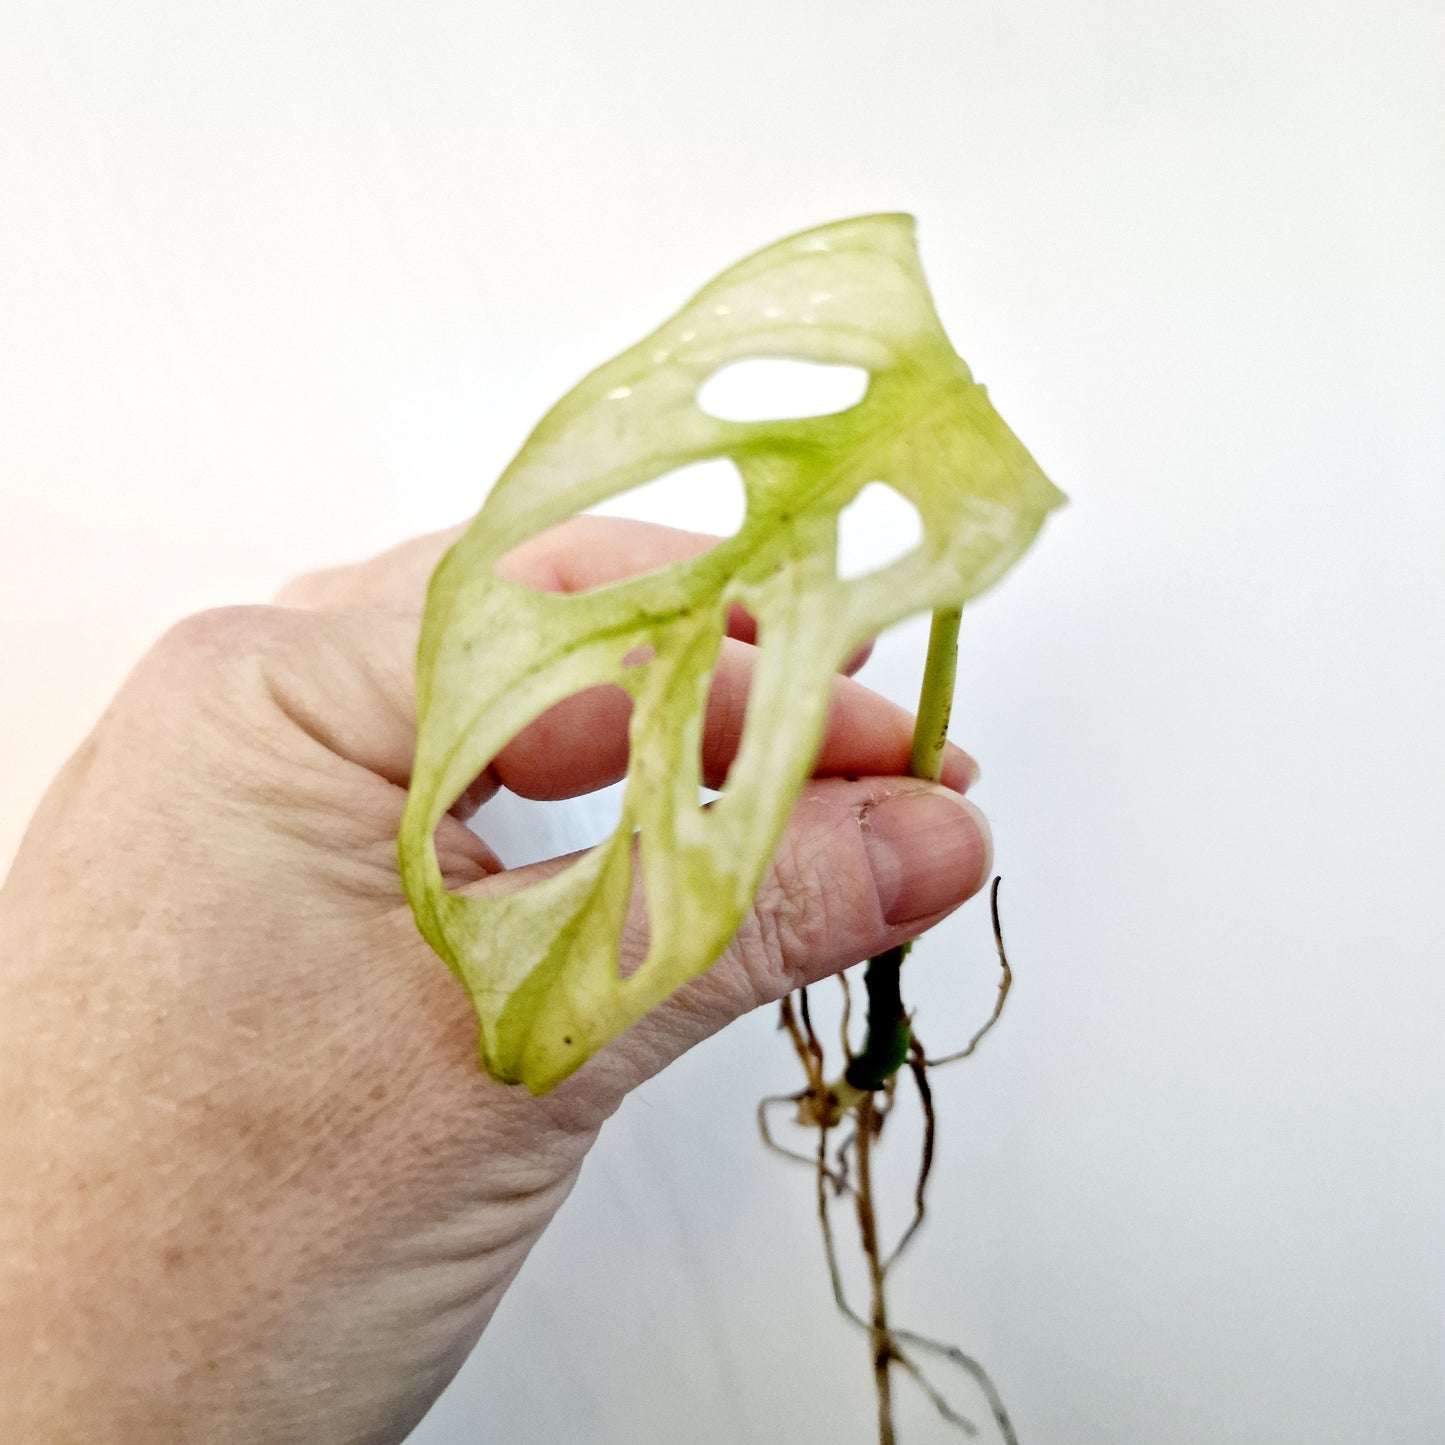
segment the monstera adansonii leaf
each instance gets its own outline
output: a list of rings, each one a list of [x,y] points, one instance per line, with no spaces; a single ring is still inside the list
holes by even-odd
[[[494,1077],[544,1093],[720,955],[740,925],[819,749],[837,669],[865,639],[910,614],[961,605],[994,583],[1024,550],[1061,497],[996,412],[944,335],[920,268],[910,216],[877,214],[830,225],[782,240],[725,271],[644,341],[590,374],[542,420],[431,579],[417,668],[418,745],[399,845],[403,880],[421,931],[466,987],[480,1019],[482,1064]],[[629,765],[616,833],[560,872],[507,896],[469,897],[446,888],[433,838],[440,818],[521,728],[568,695],[611,682],[632,696]],[[614,585],[575,595],[540,593],[496,576],[495,563],[519,543],[595,504],[677,468],[709,458],[731,458],[747,491],[742,529],[704,554]],[[723,421],[700,408],[698,389],[724,366],[756,357],[864,368],[870,377],[863,399],[844,411],[790,421]],[[731,603],[754,615],[761,634],[743,735],[721,795],[704,807],[699,799],[703,714]],[[838,516],[867,483],[884,481],[918,508],[924,533],[915,550],[869,576],[840,581],[836,565]],[[645,959],[622,977],[618,944],[639,867],[648,911]]]

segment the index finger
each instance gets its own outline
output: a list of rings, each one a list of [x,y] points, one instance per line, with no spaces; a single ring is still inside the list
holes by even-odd
[[[582,592],[639,575],[705,553],[724,539],[717,536],[632,520],[582,515],[537,535],[510,551],[497,565],[501,576],[539,591]],[[362,562],[306,573],[286,584],[275,597],[278,605],[314,611],[377,611],[419,614],[424,605],[428,580],[444,555],[471,523],[465,523],[412,539]],[[742,608],[733,608],[729,621],[728,634],[741,641],[755,641],[756,625]]]
[[[497,571],[510,580],[541,591],[582,592],[617,582],[705,553],[724,539],[717,536],[634,520],[581,515],[533,537],[504,555]],[[429,578],[445,554],[471,523],[465,523],[409,540],[366,561],[304,574],[285,585],[275,599],[278,605],[313,611],[344,612],[375,611],[419,615],[424,605]],[[754,620],[742,607],[732,607],[726,633],[737,641],[754,643],[758,632]],[[842,670],[852,676],[871,653],[871,642],[858,649]]]

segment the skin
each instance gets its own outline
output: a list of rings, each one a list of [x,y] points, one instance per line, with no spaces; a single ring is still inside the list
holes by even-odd
[[[542,1100],[498,1085],[477,1070],[475,1021],[463,992],[417,934],[399,886],[394,848],[414,739],[411,672],[426,578],[455,533],[418,539],[367,563],[300,578],[270,607],[227,608],[183,621],[146,656],[43,800],[0,895],[0,1300],[0,1439],[33,1442],[389,1442],[402,1440],[465,1359],[530,1249],[566,1197],[601,1126],[629,1091],[738,1016],[923,931],[981,887],[990,866],[987,826],[961,795],[976,769],[951,748],[941,787],[905,779],[912,719],[859,684],[840,678],[826,742],[751,916],[715,966]],[[500,785],[539,799],[578,795],[616,779],[626,767],[626,700],[602,688],[561,705],[511,742],[444,821],[437,838],[449,884],[478,892],[517,886],[566,860],[508,872],[462,819]],[[507,574],[538,588],[582,590],[697,552],[714,539],[638,524],[583,518],[533,540],[505,560]],[[708,712],[708,781],[721,784],[740,733],[753,648],[749,619],[737,613]]]

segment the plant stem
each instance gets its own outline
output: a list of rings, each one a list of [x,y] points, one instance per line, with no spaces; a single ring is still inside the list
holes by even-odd
[[[941,775],[956,678],[958,636],[961,622],[961,609],[946,609],[933,613],[924,677],[921,687],[910,760],[910,775],[936,782]]]
[[[881,1087],[907,1060],[911,1041],[911,1031],[901,997],[901,966],[908,945],[899,945],[871,959],[865,969],[864,981],[868,999],[867,1030],[863,1050],[849,1061],[844,1072],[844,1083],[857,1095],[867,1094]]]
[[[901,1000],[900,968],[910,946],[906,943],[872,958],[864,974],[868,998],[867,1029],[863,1050],[849,1062],[844,1081],[853,1090],[867,1092],[881,1087],[907,1060],[911,1039],[908,1019]],[[912,776],[936,782],[941,775],[956,676],[957,644],[962,610],[946,609],[934,612],[908,770]]]

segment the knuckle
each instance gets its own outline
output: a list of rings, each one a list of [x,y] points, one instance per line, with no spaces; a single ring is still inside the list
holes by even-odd
[[[269,677],[288,650],[285,612],[264,606],[245,605],[214,608],[187,617],[172,626],[141,661],[125,691],[141,697],[148,709],[158,704],[178,716],[207,717],[234,727],[242,714],[255,718],[257,701],[272,695]]]
[[[264,607],[234,606],[211,609],[188,616],[171,626],[140,660],[107,709],[103,721],[110,747],[129,761],[125,765],[132,776],[166,776],[168,790],[178,789],[184,778],[206,779],[208,788],[243,771],[237,761],[264,740],[267,660],[275,649],[275,630]]]
[[[572,559],[598,551],[607,541],[607,518],[578,514],[546,530],[536,538],[536,564],[544,579],[540,584],[544,590],[568,592],[575,590]]]
[[[206,610],[187,617],[173,625],[154,646],[148,660],[166,667],[205,669],[253,655],[267,642],[271,629],[267,622],[270,609],[254,606],[226,606]]]
[[[338,569],[317,569],[300,574],[283,584],[275,596],[275,604],[278,606],[304,610],[322,607],[334,589]]]

